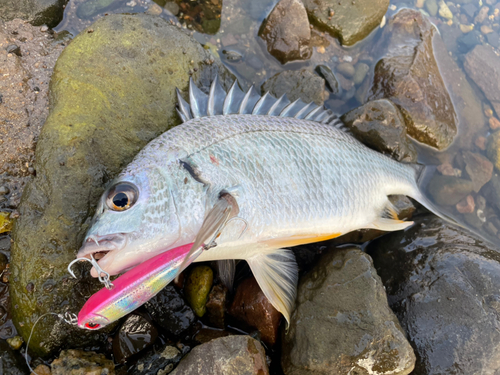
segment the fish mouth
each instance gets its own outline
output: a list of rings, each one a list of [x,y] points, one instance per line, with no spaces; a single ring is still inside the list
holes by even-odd
[[[118,234],[105,235],[101,236],[93,235],[88,236],[77,254],[77,258],[86,258],[90,259],[92,255],[97,260],[100,267],[111,275],[118,274],[120,271],[109,269],[115,257],[116,253],[126,247],[128,240],[126,233],[116,233]],[[98,277],[97,272],[94,267],[90,270],[93,277]]]

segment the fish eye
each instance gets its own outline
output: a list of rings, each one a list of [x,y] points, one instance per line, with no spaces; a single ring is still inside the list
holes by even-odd
[[[101,325],[97,323],[87,322],[86,324],[85,322],[85,327],[92,330],[94,329],[98,329],[100,326]]]
[[[137,200],[138,196],[138,190],[133,184],[121,182],[112,187],[107,194],[106,203],[109,208],[114,211],[122,211],[126,210],[130,208],[134,205]]]

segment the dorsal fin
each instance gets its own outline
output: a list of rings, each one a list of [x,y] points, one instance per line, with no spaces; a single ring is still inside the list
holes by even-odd
[[[346,130],[338,118],[332,111],[319,106],[312,102],[307,104],[298,98],[292,104],[285,94],[277,99],[267,92],[262,97],[253,86],[245,93],[241,90],[237,81],[234,82],[227,94],[219,82],[218,76],[212,83],[208,96],[199,89],[190,78],[189,85],[189,104],[181,96],[179,90],[177,90],[177,111],[183,122],[196,118],[207,116],[211,116],[235,114],[245,114],[275,116],[286,117],[293,117],[323,123],[331,124],[342,130]]]

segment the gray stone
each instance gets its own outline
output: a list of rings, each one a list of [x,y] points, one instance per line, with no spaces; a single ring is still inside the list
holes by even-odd
[[[1,4],[0,19],[8,21],[18,18],[25,20],[36,26],[46,24],[50,27],[55,27],[63,18],[64,7],[68,2],[68,0],[2,0]]]
[[[336,70],[340,73],[345,77],[347,78],[351,78],[353,77],[355,73],[355,69],[353,65],[347,62],[343,62],[343,63],[338,64]]]
[[[413,370],[415,359],[412,348],[407,341],[397,319],[388,306],[384,288],[380,279],[377,275],[370,257],[357,248],[347,248],[328,252],[322,256],[317,264],[299,283],[296,309],[292,314],[289,332],[284,336],[282,360],[282,367],[286,375],[327,374],[408,374]]]
[[[310,46],[311,32],[306,11],[303,4],[300,0],[281,0],[275,7],[264,22],[259,32],[259,36],[264,39],[267,45],[268,52],[283,64],[290,61],[297,60],[308,60],[312,54],[312,47]]]
[[[167,344],[166,346],[158,350],[151,350],[140,358],[130,371],[128,372],[135,375],[165,375],[171,372],[180,360],[182,355],[178,349]]]
[[[440,205],[452,206],[459,202],[474,190],[474,184],[472,181],[463,179],[458,177],[435,174],[429,183],[428,190],[435,202]]]
[[[388,46],[383,58],[376,64],[372,91],[371,100],[384,98],[389,99],[399,107],[405,119],[408,134],[417,140],[440,150],[446,148],[452,143],[457,132],[457,117],[449,94],[445,85],[435,58],[433,48],[433,38],[440,38],[435,28],[420,12],[408,9],[402,9],[388,23],[384,30],[379,47]]]
[[[469,77],[476,83],[493,106],[498,116],[500,113],[500,58],[497,56],[492,48],[486,45],[478,45],[465,56],[464,67]]]
[[[413,375],[462,374],[496,374],[500,366],[500,332],[498,328],[498,319],[500,312],[500,253],[464,230],[448,224],[431,214],[415,219],[416,225],[403,232],[395,232],[370,244],[368,250],[387,291],[389,303],[408,335],[418,357]]]
[[[369,102],[343,115],[341,118],[345,125],[349,127],[354,136],[366,145],[378,151],[389,155],[398,161],[411,162],[417,162],[417,153],[415,148],[408,138],[405,126],[404,119],[399,110],[391,101],[384,99]]]
[[[327,88],[334,94],[332,95],[336,95],[340,94],[341,90],[340,84],[334,74],[328,66],[324,65],[318,65],[315,69],[316,72],[325,80]]]
[[[286,94],[290,101],[294,101],[300,98],[306,103],[308,103],[312,101],[319,105],[323,104],[325,97],[325,81],[320,77],[305,69],[298,71],[284,71],[275,75],[266,81],[262,86],[262,94],[268,91],[277,98],[285,94]]]
[[[172,373],[172,375],[195,375],[207,373],[214,375],[268,375],[269,373],[264,349],[260,343],[249,336],[228,336],[215,339],[211,341],[196,347],[180,362],[178,366]]]
[[[328,32],[333,36],[338,37],[343,45],[352,45],[366,37],[371,31],[378,27],[389,6],[389,0],[363,0],[349,1],[327,0],[304,0],[304,4],[307,10],[311,22],[320,29]]]

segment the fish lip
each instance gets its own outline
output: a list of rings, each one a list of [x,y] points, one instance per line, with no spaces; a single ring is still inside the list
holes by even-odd
[[[77,258],[89,258],[90,255],[98,253],[114,251],[119,251],[123,249],[126,245],[128,241],[128,237],[126,233],[115,233],[117,234],[102,235],[104,236],[92,235],[88,236],[79,250],[77,254]]]

